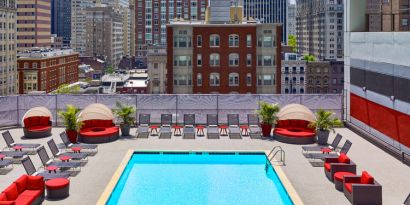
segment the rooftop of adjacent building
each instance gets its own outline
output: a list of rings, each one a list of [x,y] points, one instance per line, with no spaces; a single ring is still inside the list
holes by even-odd
[[[17,53],[18,59],[42,59],[54,57],[57,57],[71,55],[79,54],[72,49],[63,49],[63,50],[47,48],[31,48],[33,49],[23,51]]]

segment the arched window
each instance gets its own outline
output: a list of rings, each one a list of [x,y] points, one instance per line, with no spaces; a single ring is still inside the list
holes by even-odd
[[[300,83],[302,83],[303,85],[304,81],[304,77],[300,77]]]
[[[203,74],[199,73],[197,75],[197,86],[202,86],[202,75]]]
[[[210,56],[210,66],[219,66],[220,64],[220,57],[218,53],[212,53]]]
[[[304,89],[302,87],[300,90],[301,95],[302,94],[304,93]]]
[[[229,47],[239,47],[239,35],[235,34],[231,34],[230,36],[229,34]]]
[[[287,87],[285,90],[285,94],[288,94],[289,93],[289,89]]]
[[[239,74],[237,73],[230,73],[229,76],[229,86],[239,86]]]
[[[229,66],[239,66],[239,54],[235,53],[231,53],[230,55],[229,53]]]
[[[219,35],[215,34],[211,34],[213,35],[210,35],[210,47],[219,47],[220,45],[220,39]]]
[[[211,73],[210,76],[210,86],[219,86],[220,84],[220,77],[219,73]]]

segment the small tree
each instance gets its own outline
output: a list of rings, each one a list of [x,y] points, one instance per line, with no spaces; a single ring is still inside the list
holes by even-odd
[[[59,111],[58,114],[63,120],[65,127],[66,125],[66,130],[73,131],[77,131],[81,128],[82,124],[82,122],[78,122],[77,114],[80,112],[80,109],[76,108],[75,106],[71,105],[68,104],[66,110],[67,111]]]
[[[316,112],[316,121],[312,122],[308,125],[310,128],[315,129],[319,131],[333,131],[334,133],[334,127],[340,126],[344,125],[343,124],[341,120],[335,117],[332,117],[334,113],[330,111],[326,111],[326,110],[321,109]]]
[[[260,107],[256,112],[260,117],[262,122],[262,123],[271,125],[276,123],[277,119],[278,119],[277,114],[280,110],[280,108],[278,104],[270,104],[263,101],[259,103]]]
[[[112,65],[108,65],[105,70],[105,71],[106,74],[110,74],[114,73],[114,69]]]
[[[132,106],[128,105],[123,105],[121,102],[117,101],[116,103],[116,107],[117,108],[113,109],[114,114],[118,116],[122,120],[122,124],[127,125],[134,125],[135,121],[135,117],[132,115],[136,112],[136,108]]]
[[[80,87],[79,85],[75,85],[71,86],[68,84],[63,84],[59,86],[55,92],[55,94],[77,94],[79,93],[81,88]]]
[[[305,60],[309,62],[313,62],[317,60],[316,59],[313,55],[305,55],[303,58],[303,60]]]
[[[291,48],[292,48],[292,52],[297,52],[297,43],[296,36],[294,35],[289,35],[288,38],[288,43]]]

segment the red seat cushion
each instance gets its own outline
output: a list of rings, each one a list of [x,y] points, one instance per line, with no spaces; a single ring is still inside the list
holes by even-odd
[[[26,127],[26,128],[31,126],[31,123],[30,118],[26,118],[22,121],[24,122],[24,127]]]
[[[15,182],[17,186],[18,192],[18,193],[22,193],[26,188],[28,179],[28,176],[26,175],[22,175],[22,176],[18,178]]]
[[[18,192],[17,185],[14,183],[12,184],[3,191],[3,193],[5,193],[8,200],[16,200],[19,194]]]
[[[274,133],[284,136],[293,137],[315,137],[316,135],[316,133],[310,130],[305,128],[289,127],[287,128],[276,128],[274,129]]]
[[[41,195],[43,191],[41,190],[25,190],[24,192],[19,195],[15,202],[19,205],[22,204],[22,205],[25,204],[29,205],[32,204],[33,201]]]
[[[365,171],[363,171],[361,177],[360,183],[363,184],[373,184],[374,182],[374,178]]]
[[[108,127],[103,131],[96,132],[92,130],[95,128],[89,128],[81,129],[79,134],[85,137],[100,137],[111,136],[119,132],[119,128],[117,127]]]
[[[338,158],[338,162],[341,163],[349,164],[350,162],[350,160],[345,153],[341,153],[339,157]]]
[[[344,176],[355,176],[355,174],[350,172],[336,172],[334,175],[334,180],[341,181],[343,181]]]
[[[49,125],[50,117],[48,116],[43,116],[39,117],[39,125],[41,125],[45,126]]]
[[[69,184],[69,180],[64,178],[55,178],[57,179],[53,179],[46,181],[46,188],[49,190],[57,190],[62,189],[68,186]]]
[[[48,125],[37,125],[35,126],[31,126],[26,128],[30,131],[34,132],[38,131],[36,132],[46,131],[50,129],[52,127]]]
[[[27,176],[28,178],[27,182],[26,189],[33,190],[39,190],[43,191],[45,183],[44,182],[44,178],[41,176]]]
[[[1,193],[0,196],[0,201],[7,201],[7,197],[5,193]]]
[[[324,163],[324,167],[327,172],[330,172],[331,166],[331,164],[329,163]]]
[[[344,185],[346,189],[349,193],[352,193],[352,183],[345,183]]]

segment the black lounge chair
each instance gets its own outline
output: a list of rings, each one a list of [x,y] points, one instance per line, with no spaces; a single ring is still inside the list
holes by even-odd
[[[231,139],[242,139],[240,132],[239,123],[239,114],[229,114],[227,115],[228,119],[229,134],[229,138]]]
[[[220,138],[218,126],[218,115],[216,114],[207,114],[207,138],[210,139],[218,139]]]
[[[326,158],[327,157],[337,157],[340,155],[334,151],[330,153],[310,153],[306,155],[307,158],[314,159],[322,159],[322,160]],[[352,145],[351,141],[347,140],[346,141],[340,150],[339,154],[340,153],[342,153],[347,154],[347,153],[350,149]]]
[[[54,173],[48,171],[38,172],[37,171],[32,162],[30,158],[31,157],[27,157],[22,160],[23,167],[28,175],[37,176],[43,176],[44,178],[44,180],[48,180],[58,178],[69,178],[71,173],[63,171],[58,171]]]
[[[81,168],[81,163],[79,162],[71,162],[55,161],[50,158],[47,153],[43,145],[37,150],[37,152],[44,167],[45,168],[49,166],[55,166],[59,168],[64,170],[69,169],[74,169],[78,168],[78,172]]]
[[[82,149],[85,150],[90,150],[92,152],[97,153],[98,151],[98,145],[90,144],[76,143],[78,144],[72,144],[68,139],[66,132],[62,132],[61,134],[60,132],[60,138],[62,139],[63,143],[67,149],[77,148],[77,147]]]
[[[139,114],[139,125],[136,132],[136,137],[139,138],[148,138],[149,136],[150,117],[150,114]]]
[[[248,114],[247,117],[248,119],[249,135],[251,139],[261,139],[261,130],[259,120],[259,118],[257,114]]]
[[[2,135],[6,143],[8,148],[12,149],[18,147],[22,147],[22,150],[26,150],[28,149],[30,150],[26,153],[29,154],[34,154],[37,149],[41,146],[41,144],[27,143],[15,143],[15,142],[9,131],[6,131],[2,133]]]
[[[172,114],[161,114],[161,124],[159,138],[162,139],[170,139],[172,135],[172,129],[171,131],[172,121]]]
[[[82,153],[64,152],[60,152],[60,151],[57,146],[54,140],[52,139],[47,142],[47,143],[52,153],[54,158],[58,158],[66,156],[69,157],[74,160],[87,160],[88,158],[88,153]]]
[[[339,134],[337,134],[332,143],[327,145],[309,146],[302,146],[303,153],[304,152],[318,152],[322,150],[324,148],[328,148],[332,150],[335,150],[340,142],[342,138],[343,137]]]
[[[183,139],[195,139],[195,114],[184,114],[184,122],[183,135]]]

